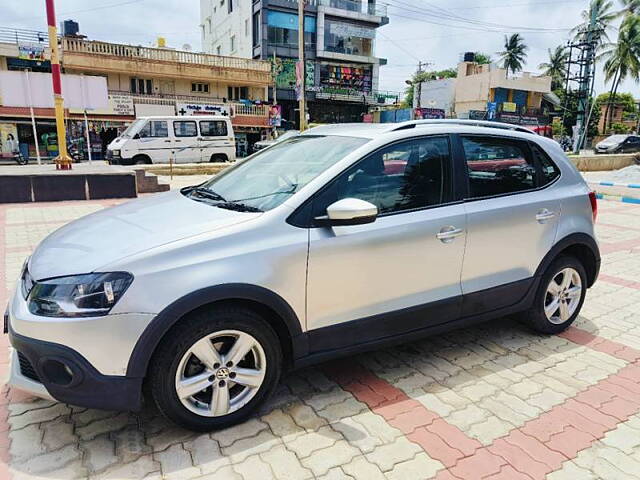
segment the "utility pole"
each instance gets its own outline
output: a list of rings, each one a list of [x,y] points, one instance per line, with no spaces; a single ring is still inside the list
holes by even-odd
[[[422,68],[423,62],[419,61],[417,75],[416,74],[417,85],[414,85],[414,90],[415,90],[414,94],[417,94],[417,104],[416,108],[421,108],[421,86],[420,73],[422,73]]]
[[[61,68],[59,58],[57,31],[54,0],[45,0],[48,28],[49,43],[51,52],[51,61],[52,81],[54,98],[56,125],[59,154],[55,161],[56,165],[56,169],[69,170],[72,168],[72,160],[68,155],[66,141],[66,133],[64,121],[64,102],[62,94]]]
[[[306,128],[306,119],[305,96],[306,78],[304,54],[304,16],[305,0],[298,0],[298,19],[299,23],[298,28],[299,57],[298,64],[298,77],[300,82],[298,95],[300,116],[300,132],[304,131]]]
[[[595,74],[595,57],[597,33],[597,10],[591,7],[591,15],[589,25],[584,35],[584,39],[582,43],[582,54],[580,60],[580,74],[579,78],[578,103],[577,117],[574,135],[574,153],[578,154],[584,143],[587,134],[590,115],[588,115],[592,93]]]

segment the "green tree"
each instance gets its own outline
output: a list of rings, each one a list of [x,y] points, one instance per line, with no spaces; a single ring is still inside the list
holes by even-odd
[[[623,5],[623,9],[620,13],[623,15],[627,15],[631,14],[631,15],[640,13],[640,0],[620,0]]]
[[[520,34],[517,33],[510,36],[505,36],[504,50],[498,53],[508,77],[509,71],[515,73],[523,70],[523,65],[526,61],[528,46],[526,46],[523,39]]]
[[[604,43],[609,41],[608,32],[611,28],[612,24],[620,14],[614,10],[614,4],[612,0],[590,0],[589,8],[581,12],[582,22],[573,29],[572,32],[577,40],[581,39],[585,31],[589,29],[591,22],[592,14],[595,15],[596,22],[595,23],[596,30],[595,37],[598,47],[601,47]]]
[[[480,52],[475,52],[475,63],[482,65],[487,64],[491,64],[493,61],[490,55]]]
[[[604,126],[605,133],[612,120],[613,109],[610,107],[616,103],[616,96],[619,85],[628,78],[632,79],[637,83],[640,79],[640,16],[629,14],[623,21],[620,27],[617,42],[604,44],[602,49],[604,50],[600,56],[605,62],[603,67],[606,81],[612,81],[609,101],[607,104]]]
[[[568,55],[567,48],[563,45],[555,47],[555,50],[548,49],[549,61],[539,64],[538,68],[542,70],[544,74],[552,78],[551,88],[554,90],[561,88],[564,83],[567,65]]]
[[[415,85],[420,82],[424,82],[444,78],[457,78],[457,70],[453,68],[443,70],[435,71],[415,72],[411,78],[412,79],[407,80],[408,86],[405,91],[405,96],[403,102],[403,106],[406,108],[411,108],[413,104],[414,93]]]

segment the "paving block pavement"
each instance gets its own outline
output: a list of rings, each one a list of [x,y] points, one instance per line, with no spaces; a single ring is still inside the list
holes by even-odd
[[[454,479],[640,479],[640,206],[602,201],[597,228],[604,258],[599,281],[589,292],[581,315],[571,329],[553,338],[535,334],[511,318],[333,362],[286,375],[274,396],[256,417],[241,425],[209,434],[196,434],[173,426],[150,405],[137,414],[84,409],[33,398],[4,386],[0,398],[0,479],[233,479],[237,480],[290,479]],[[0,205],[0,306],[5,304],[24,260],[43,237],[69,221],[118,203],[112,200],[24,205]],[[8,366],[7,354],[1,354],[0,367],[6,377]],[[7,336],[0,338],[0,347],[8,353]]]

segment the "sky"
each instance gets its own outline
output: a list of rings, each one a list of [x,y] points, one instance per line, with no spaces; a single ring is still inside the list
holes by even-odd
[[[537,72],[539,64],[548,58],[547,50],[566,43],[570,36],[569,30],[581,21],[579,13],[587,7],[588,0],[377,0],[388,5],[389,24],[378,29],[375,47],[375,56],[387,59],[388,64],[380,69],[380,90],[401,91],[405,89],[405,81],[416,69],[419,61],[430,63],[427,69],[438,70],[455,66],[465,51],[482,51],[496,59],[503,46],[505,34],[520,33],[529,47],[526,71]],[[200,50],[199,15],[199,0],[104,0],[100,2],[87,2],[83,0],[56,0],[58,21],[70,18],[80,22],[80,32],[93,39],[152,46],[158,36],[166,37],[168,46],[179,48],[189,44],[195,52]],[[46,18],[44,12],[44,0],[0,0],[0,29],[15,28],[46,30]],[[621,89],[640,97],[640,86],[628,80]],[[609,90],[600,70],[595,80],[597,93]],[[616,31],[612,30],[611,37],[615,39]]]

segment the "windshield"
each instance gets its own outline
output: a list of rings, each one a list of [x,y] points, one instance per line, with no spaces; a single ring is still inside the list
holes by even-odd
[[[623,142],[629,136],[625,135],[614,135],[605,139],[602,143],[609,144],[615,144]]]
[[[146,123],[146,119],[137,119],[122,133],[121,137],[124,138],[132,138],[142,126]]]
[[[284,133],[277,138],[276,141],[279,142],[283,141],[289,138],[295,137],[295,136],[299,135],[300,132],[296,130],[289,130]]]
[[[256,154],[199,187],[214,193],[226,204],[239,203],[248,207],[262,211],[270,210],[278,206],[327,169],[370,140],[361,138],[333,136],[329,138],[318,136],[299,136],[279,143],[270,148]]]

